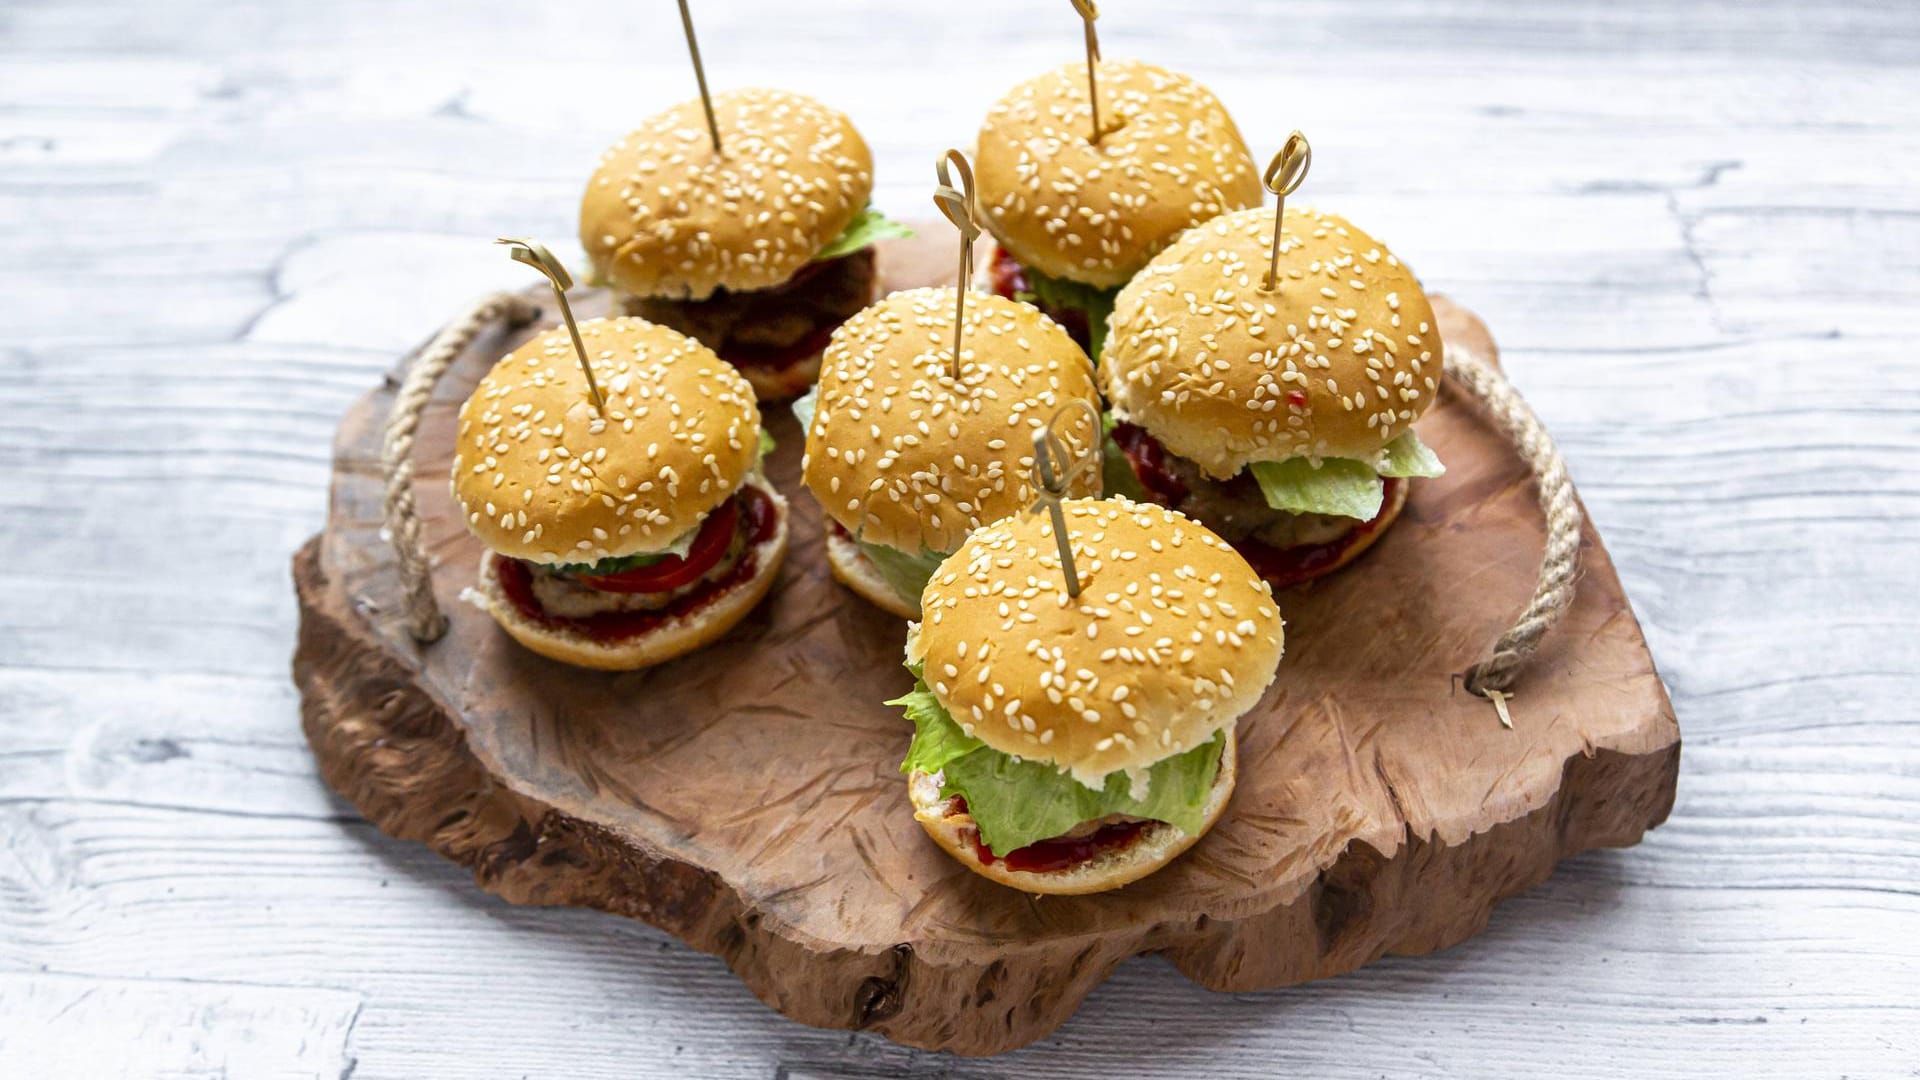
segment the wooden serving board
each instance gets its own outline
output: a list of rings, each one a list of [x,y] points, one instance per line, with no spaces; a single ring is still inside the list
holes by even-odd
[[[1240,725],[1241,780],[1222,821],[1192,851],[1158,874],[1113,894],[1039,900],[984,881],[953,862],[920,832],[896,767],[911,733],[899,710],[881,704],[911,685],[900,663],[904,626],[837,587],[824,564],[820,515],[797,481],[802,438],[784,406],[768,410],[778,447],[768,469],[794,506],[791,553],[769,602],[717,646],[651,671],[612,676],[566,668],[523,651],[460,597],[482,553],[455,513],[446,484],[457,407],[496,357],[532,334],[527,328],[483,335],[442,380],[417,437],[418,497],[449,635],[422,649],[401,628],[395,560],[381,530],[380,440],[398,377],[359,401],[338,430],[329,524],[293,561],[302,621],[294,666],[307,734],[326,780],[386,833],[421,842],[472,870],[481,886],[515,903],[582,905],[649,922],[724,960],[767,1005],[807,1025],[870,1030],[909,1045],[982,1055],[1016,1048],[1050,1033],[1122,959],[1156,951],[1201,985],[1228,991],[1274,987],[1347,972],[1386,953],[1423,953],[1464,941],[1484,927],[1494,903],[1543,881],[1560,858],[1591,847],[1632,845],[1670,811],[1679,762],[1678,724],[1599,536],[1587,530],[1578,600],[1515,690],[1513,731],[1455,681],[1530,595],[1543,531],[1526,468],[1468,400],[1449,391],[1420,429],[1450,468],[1444,479],[1417,483],[1404,515],[1370,554],[1334,578],[1280,593],[1288,646],[1275,686]],[[926,239],[890,242],[880,256],[887,288],[952,281],[943,229]],[[1486,329],[1469,311],[1437,301],[1444,336],[1495,354]],[[575,304],[585,315],[605,308],[597,294]]]

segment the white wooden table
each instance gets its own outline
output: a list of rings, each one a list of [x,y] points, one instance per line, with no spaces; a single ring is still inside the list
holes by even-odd
[[[1112,0],[1101,25],[1109,56],[1139,55],[1198,74],[1228,100],[1262,157],[1295,125],[1312,136],[1317,162],[1301,198],[1346,212],[1490,321],[1515,379],[1553,426],[1625,579],[1673,694],[1687,745],[1674,817],[1637,849],[1578,857],[1462,947],[1283,992],[1215,996],[1151,959],[1125,965],[1057,1035],[1011,1058],[970,1062],[789,1024],[756,1002],[719,963],[642,926],[591,913],[507,907],[422,848],[382,837],[319,783],[301,737],[287,667],[295,620],[287,557],[321,520],[333,424],[349,402],[467,298],[530,278],[486,242],[504,231],[571,241],[578,192],[601,144],[691,88],[671,4],[244,3],[17,0],[0,8],[0,1017],[0,1076],[460,1077],[1162,1075],[1920,1076],[1920,531],[1920,5],[1892,3],[1221,2],[1178,18]],[[1066,5],[970,0],[950,15],[874,0],[703,2],[695,5],[715,84],[776,83],[812,92],[853,112],[880,160],[878,202],[897,216],[929,217],[930,165],[1013,79],[1076,55],[1079,31]]]

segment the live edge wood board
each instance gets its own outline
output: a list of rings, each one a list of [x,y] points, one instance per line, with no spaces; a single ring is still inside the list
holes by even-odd
[[[419,648],[400,626],[394,557],[381,532],[380,440],[398,377],[359,401],[337,432],[329,523],[294,559],[302,623],[294,665],[306,733],[326,780],[380,828],[471,867],[480,886],[514,903],[579,905],[647,921],[724,960],[766,1004],[807,1025],[875,1031],[904,1044],[982,1055],[1020,1047],[1053,1031],[1122,959],[1157,951],[1199,984],[1226,991],[1275,987],[1347,972],[1386,953],[1419,954],[1462,942],[1483,928],[1494,903],[1544,881],[1560,858],[1593,847],[1630,845],[1665,818],[1673,802],[1680,740],[1670,703],[1599,536],[1585,533],[1578,600],[1515,690],[1513,730],[1454,680],[1526,601],[1543,536],[1527,470],[1469,401],[1449,391],[1420,428],[1450,469],[1444,478],[1417,483],[1403,517],[1368,556],[1332,579],[1280,593],[1288,646],[1275,686],[1240,724],[1240,783],[1219,826],[1167,870],[1118,892],[1083,898],[1032,898],[977,878],[936,849],[913,821],[898,765],[911,728],[887,701],[911,685],[900,663],[903,626],[837,587],[823,563],[820,514],[798,483],[801,435],[784,406],[767,410],[778,445],[768,470],[794,506],[791,552],[770,600],[716,647],[651,671],[611,676],[569,669],[524,652],[458,595],[474,578],[481,547],[466,534],[446,488],[457,407],[492,362],[535,329],[485,333],[443,379],[419,431],[416,467],[437,596],[453,622],[444,640]],[[953,280],[946,231],[929,227],[927,238],[889,243],[880,256],[887,289]],[[1439,300],[1442,335],[1495,355],[1487,330],[1468,310]],[[603,310],[605,297],[583,294],[582,316]]]

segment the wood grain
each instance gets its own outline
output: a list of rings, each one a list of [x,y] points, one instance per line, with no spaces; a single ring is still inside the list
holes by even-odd
[[[487,245],[503,231],[566,239],[580,182],[605,142],[688,87],[684,61],[637,62],[635,42],[678,35],[672,5],[529,6],[500,3],[43,0],[5,6],[0,34],[0,454],[0,971],[115,988],[128,978],[220,983],[257,1016],[287,1015],[275,988],[353,992],[364,1002],[344,1036],[354,1079],[397,1077],[1233,1076],[1894,1077],[1920,1062],[1920,564],[1920,374],[1905,334],[1919,305],[1919,10],[1876,0],[1306,2],[1189,4],[1175,23],[1154,5],[1112,3],[1101,23],[1105,49],[1191,71],[1219,92],[1256,145],[1302,126],[1318,151],[1303,200],[1347,212],[1499,329],[1504,361],[1562,443],[1688,732],[1673,816],[1636,848],[1576,856],[1464,946],[1293,989],[1227,996],[1202,990],[1157,959],[1124,963],[1054,1037],[981,1064],[792,1024],[757,1002],[723,965],[646,926],[593,913],[507,906],[473,888],[468,872],[371,828],[316,777],[285,665],[296,622],[286,557],[324,522],[333,429],[366,387],[464,301],[527,279]],[[1076,54],[1078,28],[1039,23],[1020,0],[979,0],[957,21],[906,5],[827,0],[796,21],[787,6],[742,0],[695,9],[715,81],[795,86],[844,105],[876,148],[879,205],[898,218],[927,216],[928,165],[1007,85]],[[176,1013],[125,997],[153,1023],[87,1027],[69,1073],[112,1076],[153,1051]],[[281,1072],[333,1075],[323,1054],[284,1049]],[[0,1035],[44,1039],[43,1025],[7,1008]],[[566,65],[508,62],[508,48]]]
[[[308,735],[327,781],[383,829],[472,867],[481,885],[515,902],[588,906],[648,921],[725,960],[764,1002],[810,1025],[874,1030],[909,1045],[974,1054],[1007,1052],[1052,1032],[1125,957],[1160,951],[1193,980],[1220,990],[1270,988],[1346,972],[1387,953],[1428,953],[1479,932],[1495,902],[1540,882],[1565,854],[1633,843],[1672,807],[1679,732],[1638,627],[1596,535],[1587,533],[1577,601],[1517,688],[1519,716],[1512,732],[1454,682],[1530,594],[1543,531],[1524,463],[1456,389],[1422,423],[1423,436],[1451,466],[1443,479],[1416,485],[1400,521],[1353,571],[1279,596],[1291,643],[1274,690],[1241,723],[1242,777],[1226,816],[1193,852],[1164,871],[1115,895],[1038,901],[972,876],[923,839],[895,768],[908,734],[888,700],[912,685],[899,663],[903,626],[836,585],[825,566],[820,513],[798,484],[801,435],[785,410],[772,411],[769,477],[794,496],[793,548],[774,594],[736,633],[695,655],[641,674],[594,676],[527,654],[457,595],[472,583],[481,553],[445,489],[457,407],[496,358],[536,330],[493,332],[453,363],[423,414],[415,452],[422,531],[449,634],[423,649],[405,635],[392,550],[381,528],[380,442],[399,372],[352,410],[339,431],[329,527],[295,559],[303,626],[294,665]],[[943,238],[925,235],[881,247],[882,288],[910,288],[951,278]],[[1442,336],[1495,357],[1485,326],[1443,300]],[[606,298],[589,294],[575,308],[595,313]]]
[[[0,1008],[11,1022],[0,1036],[0,1058],[14,1075],[44,1077],[77,1076],[137,1078],[200,1075],[342,1075],[352,1064],[344,1046],[362,1002],[353,992],[162,980],[100,981],[69,976],[0,975]],[[142,1053],[104,1068],[96,1050],[101,1043],[138,1044]]]

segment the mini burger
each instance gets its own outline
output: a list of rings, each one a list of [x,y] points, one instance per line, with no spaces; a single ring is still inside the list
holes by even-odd
[[[845,322],[827,348],[816,391],[794,405],[806,437],[801,477],[828,517],[825,543],[833,575],[868,601],[903,618],[918,618],[922,592],[931,573],[978,527],[1029,507],[1038,495],[1031,484],[1034,434],[1075,401],[1093,406],[1055,427],[1076,458],[1098,445],[1098,396],[1090,360],[1064,329],[1032,306],[995,296],[969,296],[957,374],[953,358],[956,294],[953,288],[925,288],[892,294]],[[1072,488],[1075,493],[1098,494],[1098,470],[1089,470]]]
[[[460,410],[451,488],[469,528],[488,548],[477,585],[465,594],[524,646],[547,657],[588,668],[623,670],[650,666],[697,649],[726,632],[763,598],[779,570],[788,539],[786,502],[760,474],[766,443],[752,390],[742,376],[694,339],[637,318],[583,321],[578,327],[605,407],[597,407],[566,329],[548,331],[501,359]]]
[[[1236,780],[1235,724],[1272,683],[1283,648],[1282,620],[1268,586],[1228,544],[1174,510],[1118,499],[1062,502],[1082,592],[1069,598],[1049,515],[1024,513],[976,531],[930,580],[922,599],[923,621],[909,633],[905,657],[919,682],[901,704],[917,730],[902,766],[917,820],[936,842],[971,871],[1031,894],[1078,894],[1112,889],[1153,873],[1196,842],[1220,816]]]
[[[822,348],[838,325],[874,299],[874,240],[910,233],[871,208],[872,160],[868,146],[845,115],[801,94],[752,88],[714,95],[713,106],[724,150],[715,154],[699,99],[684,103],[652,118],[606,151],[586,189],[581,208],[580,240],[593,265],[595,282],[615,289],[622,310],[696,338],[745,374],[763,401],[801,393],[814,378]]]
[[[1258,205],[1264,195],[1258,171],[1234,122],[1214,94],[1189,77],[1136,61],[1101,61],[1097,67],[1102,137],[1093,142],[1086,65],[1071,63],[1017,86],[989,111],[978,136],[973,166],[985,225],[998,242],[981,270],[985,287],[1009,298],[1031,300],[1069,329],[1097,361],[1116,291],[1183,230],[1224,212]]]
[[[1349,563],[1379,538],[1403,507],[1412,478],[1440,476],[1444,467],[1413,431],[1414,422],[1433,404],[1442,372],[1442,344],[1427,297],[1411,271],[1380,243],[1337,215],[1286,208],[1277,280],[1265,290],[1274,218],[1271,209],[1240,210],[1193,229],[1159,255],[1119,293],[1101,375],[1111,407],[1111,446],[1124,463],[1107,470],[1108,482],[1131,494],[1177,509],[1229,540],[1276,588],[1319,577]]]

